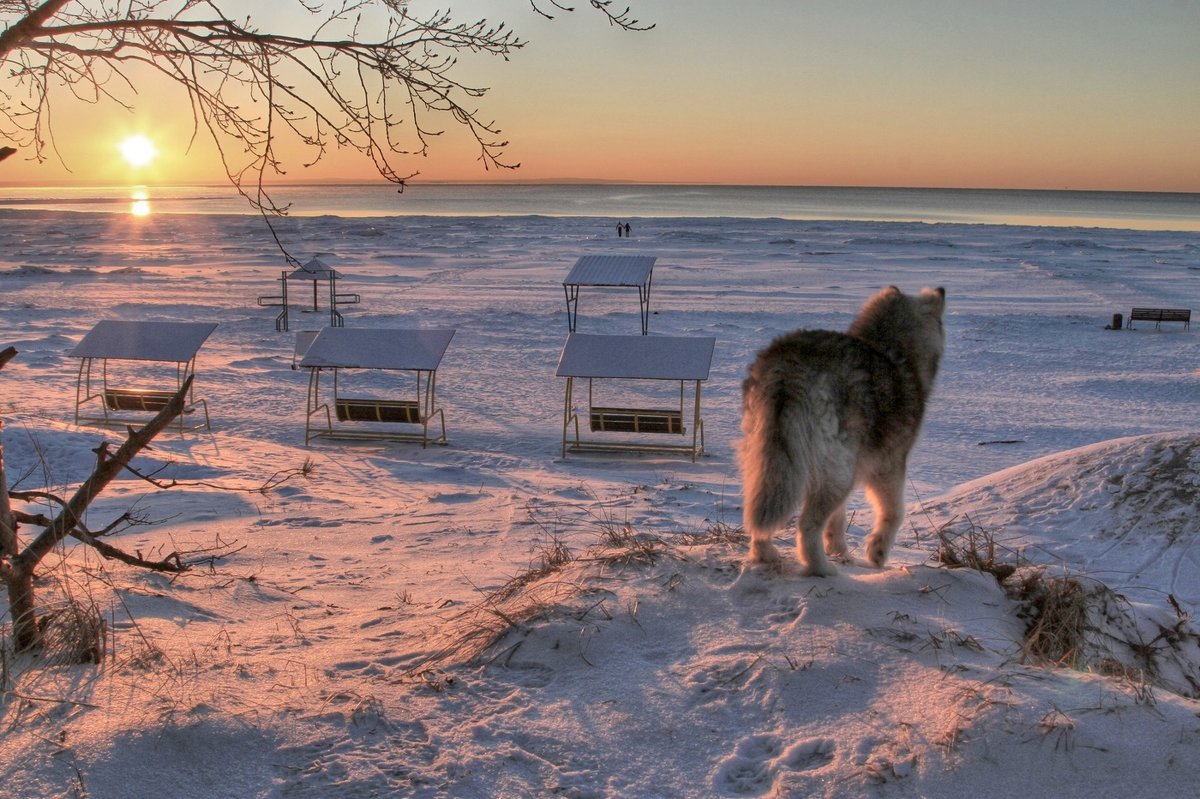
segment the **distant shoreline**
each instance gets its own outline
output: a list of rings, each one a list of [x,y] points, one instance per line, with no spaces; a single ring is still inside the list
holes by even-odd
[[[920,192],[1035,193],[1077,195],[1145,195],[1200,199],[1200,189],[1193,191],[1156,191],[1137,189],[982,187],[903,186],[726,183],[580,179],[510,179],[489,181],[471,180],[411,179],[404,182],[405,189],[418,189],[424,186],[454,186],[484,188],[525,187],[610,187],[625,186],[643,188],[665,187],[676,188],[889,192]],[[117,184],[81,184],[69,182],[50,182],[34,185],[0,180],[0,191],[86,191],[125,190],[135,187],[163,190],[170,189],[203,189],[219,191],[234,191],[228,182]],[[383,180],[357,181],[331,180],[327,181],[285,181],[268,185],[267,189],[357,187],[393,188],[397,185]]]

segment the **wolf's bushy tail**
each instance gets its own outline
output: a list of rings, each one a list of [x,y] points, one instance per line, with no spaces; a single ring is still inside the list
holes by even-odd
[[[811,447],[812,431],[808,430],[809,420],[786,402],[781,387],[769,384],[747,394],[743,412],[742,427],[744,434],[739,453],[743,482],[744,507],[743,518],[747,533],[769,535],[784,525],[795,512],[801,500],[804,485],[812,465]]]

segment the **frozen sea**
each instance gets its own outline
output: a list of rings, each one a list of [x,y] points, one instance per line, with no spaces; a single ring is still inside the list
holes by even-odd
[[[1200,231],[1200,194],[1125,192],[926,189],[830,187],[667,185],[639,184],[530,184],[526,183],[448,184],[412,182],[401,192],[389,184],[285,185],[271,190],[276,201],[294,215],[357,217],[430,215],[443,216],[576,216],[618,219],[722,217],[758,219],[869,221],[1023,225]],[[130,208],[156,213],[247,213],[247,204],[226,186],[159,186],[79,188],[69,187],[17,188],[0,186],[0,207],[120,212]]]
[[[295,334],[329,322],[297,295],[285,333],[256,298],[276,293],[288,265],[264,223],[215,188],[201,197],[155,192],[0,196],[0,320],[17,355],[0,373],[4,460],[10,487],[68,493],[93,469],[99,442],[122,432],[72,423],[79,365],[69,351],[102,318],[217,323],[198,355],[196,389],[212,410],[212,432],[163,433],[136,465],[181,483],[168,491],[124,475],[88,510],[88,527],[101,531],[131,508],[138,522],[106,538],[133,553],[180,553],[194,568],[168,577],[103,561],[84,546],[65,546],[46,562],[37,597],[47,611],[73,596],[96,604],[110,624],[106,662],[52,669],[29,657],[3,659],[1,786],[14,796],[168,797],[580,797],[1011,797],[1175,796],[1200,782],[1200,637],[1190,619],[1200,607],[1200,410],[1196,336],[1180,323],[1108,329],[1134,306],[1200,308],[1200,244],[1193,196],[1135,198],[916,192],[849,201],[846,193],[752,191],[741,206],[731,190],[613,186],[554,192],[500,209],[456,187],[296,192],[293,216],[274,223],[281,243],[300,260],[320,254],[344,274],[337,287],[362,299],[344,310],[348,327],[454,328],[437,379],[450,443],[304,442],[307,374],[291,367]],[[845,329],[865,299],[886,285],[946,287],[947,350],[921,438],[910,457],[909,515],[884,571],[844,562],[830,579],[746,568],[736,452],[745,366],[775,336],[798,327]],[[564,385],[554,372],[568,332],[562,278],[584,254],[654,255],[650,335],[714,336],[717,346],[702,396],[706,451],[696,462],[675,455],[562,453]],[[984,572],[940,566],[934,553],[944,524],[983,530],[999,545],[999,556],[1081,578],[1092,593],[1092,648],[1063,669],[1027,654],[1028,604]],[[635,334],[641,321],[632,291],[582,290],[580,331]],[[316,471],[260,494],[262,480],[310,460]],[[871,514],[856,497],[847,539],[857,553]],[[616,238],[615,221],[630,221],[633,236]],[[789,556],[794,530],[777,533]],[[25,510],[55,513],[34,497]]]

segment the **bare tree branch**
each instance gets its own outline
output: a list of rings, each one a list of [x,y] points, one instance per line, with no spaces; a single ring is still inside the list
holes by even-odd
[[[32,567],[49,553],[52,548],[78,528],[85,510],[106,485],[126,468],[134,456],[144,448],[183,411],[192,380],[190,375],[160,412],[141,429],[131,429],[129,437],[116,451],[107,457],[98,457],[98,463],[91,475],[84,481],[43,532],[33,539],[13,561],[14,567]]]
[[[162,410],[141,429],[128,428],[128,439],[115,450],[105,441],[95,448],[96,464],[92,473],[69,499],[45,490],[9,491],[5,469],[3,445],[0,440],[0,579],[7,587],[15,648],[20,651],[36,647],[41,643],[41,630],[36,621],[33,580],[35,567],[66,537],[73,537],[99,552],[104,558],[159,572],[180,573],[192,566],[181,553],[173,551],[159,558],[146,557],[140,552],[130,553],[107,542],[104,538],[137,525],[153,524],[151,520],[127,510],[100,530],[92,531],[83,521],[86,510],[108,483],[124,470],[160,488],[201,485],[225,491],[252,491],[265,493],[298,476],[309,477],[315,469],[309,458],[299,468],[279,470],[255,486],[232,486],[203,481],[160,480],[132,466],[131,460],[182,412],[191,388],[192,378],[188,377]],[[36,503],[56,509],[54,516],[12,509],[12,499],[28,503]],[[18,524],[40,527],[42,531],[23,547],[18,534]],[[0,351],[0,370],[18,353],[13,347]],[[224,553],[234,551],[231,544],[220,543],[218,550]]]
[[[129,472],[140,479],[160,489],[168,489],[178,487],[204,487],[227,491],[266,494],[295,477],[310,477],[316,469],[315,462],[307,457],[301,466],[292,468],[278,470],[261,482],[253,485],[244,485],[238,486],[207,481],[183,481],[175,479],[164,480],[155,476],[171,464],[165,464],[153,473],[147,474],[131,466],[126,467]]]
[[[205,131],[214,143],[230,183],[264,217],[281,251],[291,260],[270,218],[288,211],[271,198],[267,181],[288,171],[276,145],[285,137],[299,142],[307,152],[305,165],[317,164],[332,148],[353,150],[368,158],[380,176],[402,188],[416,172],[404,173],[393,164],[398,158],[426,155],[444,119],[473,138],[484,169],[518,167],[503,158],[507,143],[498,125],[482,115],[478,105],[489,89],[462,82],[457,76],[460,54],[508,58],[526,44],[502,22],[458,22],[449,11],[434,11],[427,19],[410,15],[407,0],[334,0],[330,7],[294,0],[303,20],[316,20],[308,33],[256,28],[250,15],[238,19],[223,10],[229,0],[27,0],[0,0],[0,137],[29,150],[39,163],[57,151],[53,116],[59,98],[96,104],[108,101],[132,110],[146,71],[178,86],[192,115],[191,142]],[[29,649],[40,642],[33,601],[33,570],[60,540],[74,535],[108,555],[149,567],[178,568],[179,558],[153,562],[109,548],[82,524],[83,513],[96,496],[182,409],[190,378],[163,410],[112,453],[101,447],[94,472],[52,518],[13,512],[0,442],[0,579],[7,584],[16,648]],[[612,25],[625,30],[650,30],[611,0],[588,0]],[[532,10],[548,18],[546,7],[565,12],[574,10],[557,0],[529,0]],[[41,525],[43,531],[22,549],[17,523]],[[265,490],[295,475],[285,470],[255,490]],[[10,347],[0,353],[0,369],[17,353]],[[0,146],[0,161],[17,150]],[[290,18],[273,10],[272,23]],[[308,474],[308,463],[295,474]]]
[[[43,161],[55,146],[52,112],[55,97],[64,89],[72,100],[94,103],[110,101],[132,108],[145,67],[177,85],[185,94],[193,119],[192,141],[204,129],[215,144],[231,184],[263,215],[287,213],[270,196],[266,181],[288,171],[276,148],[283,136],[299,142],[307,152],[305,166],[317,163],[332,149],[350,148],[366,156],[383,178],[400,186],[417,173],[398,170],[396,159],[427,154],[445,119],[474,139],[483,168],[517,168],[503,157],[508,144],[495,122],[482,116],[478,105],[489,89],[461,82],[457,75],[459,54],[479,54],[507,59],[527,44],[502,22],[458,22],[449,11],[435,11],[427,18],[413,17],[405,0],[345,0],[325,8],[294,0],[304,19],[316,18],[310,32],[278,30],[288,15],[273,15],[271,31],[257,28],[251,16],[236,18],[222,9],[228,0],[127,0],[117,4],[102,0],[47,0],[34,8],[25,0],[0,0],[0,24],[10,22],[0,36],[0,135],[30,149],[35,160]],[[628,30],[650,30],[611,0],[587,0],[611,25]],[[557,0],[529,0],[534,12],[550,18],[544,7],[572,12]]]
[[[647,31],[655,27],[654,23],[644,24],[631,16],[631,8],[627,6],[622,11],[613,11],[613,0],[589,0],[589,4],[595,9],[603,13],[608,19],[610,24],[627,30]],[[547,19],[554,19],[553,15],[546,12],[537,0],[530,0],[531,8],[537,13]],[[549,5],[561,11],[570,13],[575,11],[574,7],[561,4],[558,0],[549,0]]]
[[[114,453],[108,454],[106,447],[99,450],[95,469],[70,498],[61,504],[59,513],[42,528],[42,532],[22,548],[17,535],[16,519],[11,506],[3,462],[3,448],[0,444],[0,578],[7,586],[15,649],[22,651],[37,647],[41,641],[41,632],[37,625],[33,589],[34,570],[59,542],[70,536],[76,536],[110,556],[131,562],[142,561],[95,540],[81,523],[86,509],[99,494],[153,438],[182,413],[192,380],[190,375],[162,409],[142,428],[129,431],[129,437]],[[139,562],[143,567],[170,570],[170,558],[162,562]],[[6,350],[0,354],[0,367],[12,357]]]

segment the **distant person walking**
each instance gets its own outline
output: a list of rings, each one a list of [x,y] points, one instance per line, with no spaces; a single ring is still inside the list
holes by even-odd
[[[618,221],[616,224],[616,228],[618,237],[622,237],[624,228],[622,223]]]
[[[627,238],[631,237],[631,225],[627,222],[623,225],[624,235]]]

